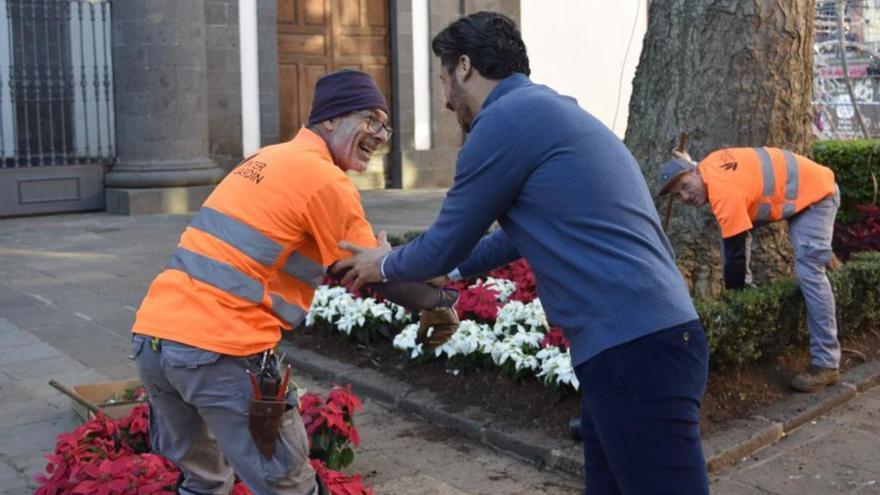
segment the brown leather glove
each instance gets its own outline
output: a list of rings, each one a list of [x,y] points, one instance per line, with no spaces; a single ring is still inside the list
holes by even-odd
[[[460,322],[456,310],[452,307],[438,307],[433,309],[421,311],[419,323],[419,328],[417,333],[416,342],[421,343],[424,349],[432,349],[441,346],[447,342],[457,330]]]

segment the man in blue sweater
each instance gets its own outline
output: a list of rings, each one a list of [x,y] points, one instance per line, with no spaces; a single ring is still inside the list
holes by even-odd
[[[357,256],[339,263],[356,285],[384,280],[423,281],[445,274],[471,277],[524,256],[533,268],[542,303],[549,321],[563,328],[580,384],[587,487],[590,495],[621,493],[709,493],[699,431],[699,409],[707,380],[707,341],[637,162],[618,137],[571,99],[529,80],[529,61],[516,24],[501,14],[482,12],[458,19],[433,39],[432,50],[442,61],[441,77],[448,108],[455,112],[462,128],[469,134],[458,157],[454,182],[433,225],[422,235],[393,253],[387,244],[373,250],[345,244]],[[501,227],[485,238],[483,234],[497,220]]]

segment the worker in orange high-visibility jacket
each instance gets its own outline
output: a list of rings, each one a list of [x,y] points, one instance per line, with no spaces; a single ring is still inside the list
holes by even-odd
[[[303,321],[315,291],[329,266],[351,254],[337,246],[341,240],[374,247],[385,240],[381,233],[378,242],[365,218],[358,191],[344,171],[364,171],[374,152],[391,138],[386,101],[373,79],[365,73],[346,70],[324,76],[316,84],[314,101],[307,126],[303,127],[292,140],[264,148],[242,162],[222,180],[184,231],[166,269],[153,281],[138,311],[133,328],[133,352],[151,404],[151,431],[154,449],[174,462],[182,472],[179,494],[229,493],[236,473],[255,494],[314,494],[319,484],[308,461],[308,439],[297,409],[297,394],[284,389],[277,380],[269,398],[265,396],[262,372],[275,365],[270,351],[279,342],[281,328],[294,328]],[[452,304],[455,298],[448,291],[416,283],[405,291],[416,310]],[[276,399],[281,411],[256,413],[257,400],[287,398],[287,408]],[[254,387],[249,372],[262,380]]]
[[[670,194],[681,203],[697,207],[708,204],[719,224],[723,243],[725,285],[727,289],[743,289],[747,267],[747,235],[752,228],[774,221],[787,220],[792,244],[796,255],[795,272],[806,304],[810,337],[811,364],[808,369],[792,378],[791,386],[800,391],[814,392],[839,380],[840,347],[837,336],[834,296],[825,269],[833,257],[831,244],[835,217],[841,201],[833,171],[803,156],[779,148],[759,147],[720,149],[710,154],[696,165],[686,153],[672,152],[676,157],[665,164],[660,171],[661,195]]]

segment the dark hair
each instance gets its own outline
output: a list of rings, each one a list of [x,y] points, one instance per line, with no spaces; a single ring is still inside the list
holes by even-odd
[[[473,66],[483,77],[490,79],[502,79],[514,73],[530,74],[529,60],[519,30],[511,19],[499,13],[482,11],[456,20],[435,36],[432,42],[432,52],[441,59],[441,63],[449,73],[453,71],[461,55],[468,55]]]

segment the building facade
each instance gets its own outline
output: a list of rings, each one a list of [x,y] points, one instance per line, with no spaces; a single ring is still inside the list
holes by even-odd
[[[456,156],[465,137],[445,104],[438,73],[439,63],[430,51],[430,38],[460,16],[483,10],[499,11],[520,23],[532,59],[533,79],[576,96],[587,109],[615,101],[598,116],[622,136],[630,87],[647,19],[647,0],[632,0],[632,6],[608,8],[607,2],[516,0],[163,0],[0,0],[0,187],[0,216],[103,209],[122,214],[176,213],[195,210],[220,178],[258,147],[290,139],[308,117],[315,81],[325,73],[349,67],[373,74],[389,100],[395,132],[387,153],[376,158],[366,174],[351,176],[360,188],[406,188],[445,187],[451,184]],[[596,36],[608,38],[608,47],[596,46]]]

